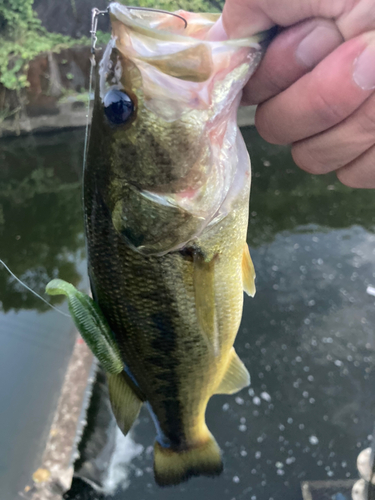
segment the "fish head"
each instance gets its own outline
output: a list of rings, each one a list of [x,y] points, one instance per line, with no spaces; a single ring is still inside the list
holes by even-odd
[[[178,17],[165,13],[129,9],[118,2],[109,5],[112,28],[112,37],[104,53],[99,69],[99,91],[96,96],[91,137],[88,169],[95,160],[99,144],[107,159],[108,203],[115,228],[135,250],[147,254],[161,254],[180,248],[200,234],[213,218],[223,203],[234,179],[237,167],[236,144],[237,131],[236,116],[242,89],[260,61],[263,50],[261,42],[266,38],[263,34],[248,39],[213,42],[206,39],[207,33],[219,16],[215,14],[200,14],[178,11]]]

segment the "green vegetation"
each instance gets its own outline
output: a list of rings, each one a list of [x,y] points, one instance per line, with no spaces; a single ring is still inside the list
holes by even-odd
[[[48,32],[42,25],[32,7],[34,0],[0,0],[0,83],[8,89],[18,91],[28,86],[27,75],[28,63],[40,53],[48,51],[57,52],[63,48],[79,44],[89,44],[89,37],[84,37],[77,39],[55,33]],[[146,7],[158,8],[171,11],[181,9],[193,11],[220,11],[225,1],[221,0],[137,0],[131,4]],[[98,44],[104,44],[108,42],[109,34],[98,31]],[[76,10],[76,5],[79,0],[71,0],[73,9]]]
[[[139,0],[131,3],[132,5],[146,7],[163,9],[164,10],[173,11],[181,9],[193,12],[217,12],[221,11],[224,4],[224,0]],[[127,3],[122,0],[121,3]]]
[[[80,43],[89,44],[89,39],[85,37],[79,40],[75,40],[69,37],[54,33],[47,32],[32,8],[33,0],[0,0],[0,82],[5,87],[12,90],[19,90],[28,86],[27,78],[26,74],[28,63],[40,53],[47,51],[58,51],[62,48],[71,46]]]

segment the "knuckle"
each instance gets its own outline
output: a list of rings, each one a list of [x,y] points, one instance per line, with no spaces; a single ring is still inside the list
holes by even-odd
[[[280,68],[278,73],[272,66],[265,67],[264,72],[266,76],[265,80],[266,84],[266,90],[270,97],[278,94],[285,90],[289,83],[286,78],[282,71],[282,68]]]
[[[352,162],[337,170],[336,174],[339,181],[343,184],[351,188],[368,189],[375,189],[375,170],[374,166],[375,154],[375,146],[366,153]]]
[[[372,138],[374,134],[375,128],[375,95],[373,95],[367,103],[363,106],[359,115],[359,124],[362,130],[366,134],[370,134]]]
[[[337,171],[336,170],[336,175],[339,181],[344,185],[351,188],[356,188],[361,187],[358,183],[355,173],[353,175],[353,172],[351,168],[342,168]]]
[[[255,126],[258,132],[263,139],[272,144],[273,142],[273,135],[270,126],[269,121],[265,118],[264,117],[264,113],[261,112],[259,105],[258,107],[255,116]]]
[[[346,117],[346,113],[342,102],[336,102],[335,97],[327,95],[324,88],[317,88],[313,94],[313,100],[312,107],[319,121],[324,129],[326,129],[342,121]]]
[[[323,159],[319,158],[319,152],[318,148],[312,148],[302,143],[294,143],[292,147],[291,151],[293,159],[297,166],[309,173],[314,174],[322,174],[326,173],[330,170],[327,166]]]
[[[280,121],[277,113],[272,113],[272,109],[270,110],[267,102],[262,105],[258,105],[255,116],[255,125],[261,137],[265,140],[271,144],[287,144],[287,141],[281,140],[280,132],[282,129]]]

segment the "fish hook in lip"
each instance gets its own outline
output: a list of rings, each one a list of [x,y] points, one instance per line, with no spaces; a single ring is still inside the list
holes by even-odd
[[[97,41],[97,37],[96,35],[97,31],[98,19],[99,15],[104,15],[109,13],[108,7],[106,10],[101,11],[97,8],[92,8],[91,28],[90,32],[91,36],[91,54],[95,54],[96,45]]]
[[[92,17],[91,28],[90,32],[92,41],[91,47],[91,51],[94,55],[97,41],[96,31],[97,32],[98,19],[99,15],[104,15],[109,13],[109,7],[105,10],[101,11],[97,8],[92,8]],[[173,16],[178,18],[184,22],[184,29],[186,29],[188,25],[187,20],[181,15],[164,10],[144,7],[134,6],[124,6],[130,10],[135,10],[153,12],[165,14]]]
[[[185,25],[184,28],[185,29],[187,28],[188,24],[187,20],[182,16],[178,14],[168,11],[160,9],[149,8],[145,7],[133,6],[126,6],[127,9],[132,10],[142,10],[152,12],[161,13],[169,15],[171,15],[178,18],[183,21]]]

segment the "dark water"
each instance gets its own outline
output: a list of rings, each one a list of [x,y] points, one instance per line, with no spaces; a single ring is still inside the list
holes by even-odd
[[[0,142],[0,256],[18,277],[43,296],[46,283],[53,277],[60,276],[77,284],[85,285],[84,243],[82,226],[80,177],[83,133],[79,132],[47,136],[20,138]],[[24,289],[0,265],[0,488],[0,497],[9,500],[20,498],[18,494],[30,482],[32,474],[39,466],[67,365],[74,343],[74,328],[71,320],[51,310],[42,302]]]
[[[248,241],[257,273],[257,293],[254,299],[245,299],[244,316],[236,343],[237,351],[252,375],[252,387],[234,396],[214,396],[208,405],[207,423],[224,451],[225,473],[217,479],[198,478],[173,489],[160,489],[154,484],[152,472],[152,448],[155,432],[147,411],[143,409],[138,423],[127,438],[122,438],[106,417],[97,418],[100,411],[105,414],[105,398],[88,414],[92,432],[85,437],[85,458],[97,459],[93,468],[88,461],[85,474],[103,485],[102,492],[95,491],[77,479],[67,497],[72,500],[86,499],[200,499],[301,500],[301,481],[357,479],[356,459],[359,452],[370,445],[375,413],[374,368],[375,329],[375,298],[365,292],[368,286],[375,286],[375,200],[373,191],[355,191],[340,185],[333,176],[313,177],[297,169],[293,164],[288,149],[266,145],[252,129],[244,129],[244,134],[252,155],[254,173]],[[6,167],[0,175],[0,255],[17,274],[36,290],[42,291],[47,280],[57,275],[77,284],[84,274],[82,227],[78,179],[81,167],[82,132],[37,138],[33,146],[24,137],[1,145]],[[5,349],[11,352],[1,365],[0,397],[11,401],[5,417],[0,416],[0,444],[19,442],[15,425],[9,427],[11,421],[23,423],[26,439],[22,444],[32,457],[31,423],[25,424],[25,411],[44,413],[35,397],[41,380],[56,378],[50,385],[49,407],[53,404],[53,384],[57,387],[59,378],[54,372],[53,361],[64,360],[71,347],[69,340],[69,323],[61,316],[61,327],[49,328],[47,317],[57,320],[55,313],[45,312],[45,306],[24,291],[0,269],[1,331],[2,357]],[[16,460],[0,465],[0,482],[8,475],[15,477]],[[48,349],[44,348],[45,364],[40,363],[39,351],[24,346],[27,341],[34,344],[48,342]],[[25,374],[25,360],[17,360],[17,352],[22,349],[29,353],[27,360],[34,368]],[[32,434],[39,444],[43,436],[40,430]],[[9,382],[10,366],[19,377]],[[115,446],[113,457],[109,458],[108,449]],[[26,397],[34,386],[34,397]]]

